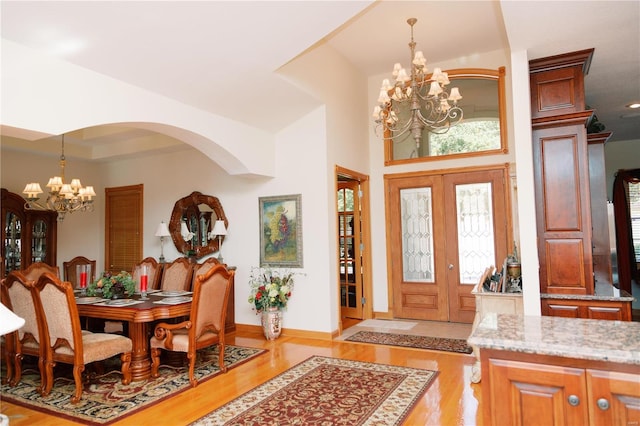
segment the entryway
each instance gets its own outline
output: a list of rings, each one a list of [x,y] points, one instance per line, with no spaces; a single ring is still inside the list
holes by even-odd
[[[372,304],[369,294],[371,293],[369,252],[364,249],[370,245],[368,205],[368,176],[336,166],[336,195],[337,205],[336,209],[337,221],[339,294],[340,298],[340,314],[341,324],[345,321],[360,320],[372,317]]]
[[[389,229],[387,247],[393,297],[392,309],[394,318],[468,323],[472,323],[475,315],[475,297],[470,293],[485,269],[491,265],[500,266],[507,255],[511,238],[511,218],[508,185],[508,165],[492,167],[391,175],[385,177]]]

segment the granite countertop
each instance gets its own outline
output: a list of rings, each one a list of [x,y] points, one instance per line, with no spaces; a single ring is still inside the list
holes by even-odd
[[[540,299],[560,299],[587,300],[614,301],[620,302],[623,301],[633,302],[634,298],[633,296],[624,290],[618,289],[612,285],[607,283],[596,283],[594,290],[594,295],[557,294],[553,293],[544,293],[540,294]]]
[[[640,365],[640,322],[564,318],[547,316],[528,316],[487,313],[468,339],[468,344],[481,348],[591,360],[606,361],[628,364]]]

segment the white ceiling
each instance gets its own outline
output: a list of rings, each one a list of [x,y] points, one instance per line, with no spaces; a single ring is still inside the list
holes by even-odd
[[[105,1],[4,1],[0,4],[2,37],[207,111],[271,131],[276,131],[315,108],[320,102],[280,77],[277,69],[318,43],[328,43],[363,72],[363,77],[389,72],[394,62],[408,62],[409,17],[418,17],[413,36],[430,63],[457,59],[463,68],[465,58],[502,48],[527,49],[531,59],[595,47],[594,57],[585,85],[587,104],[594,108],[599,119],[614,135],[610,141],[640,139],[640,110],[635,118],[620,119],[621,115],[633,113],[623,107],[632,101],[640,102],[640,1],[376,1],[145,1],[127,2]],[[90,133],[75,135],[87,141]],[[102,132],[100,142],[109,141]]]

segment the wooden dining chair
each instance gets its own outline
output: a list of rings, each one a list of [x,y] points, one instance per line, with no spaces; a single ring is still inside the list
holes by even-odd
[[[131,382],[131,374],[130,367],[132,347],[132,340],[121,335],[106,333],[93,333],[81,330],[78,312],[71,283],[61,281],[55,276],[45,272],[35,284],[35,290],[41,302],[39,306],[48,330],[48,338],[45,357],[46,382],[43,391],[43,395],[48,395],[53,387],[53,367],[59,362],[73,365],[73,373],[75,384],[75,391],[71,399],[71,403],[77,403],[81,398],[83,388],[82,375],[86,365],[93,362],[105,360],[119,354],[121,361],[122,384],[126,385]]]
[[[91,266],[91,272],[88,278],[88,283],[95,281],[96,271],[96,260],[91,260],[83,256],[77,256],[72,259],[68,261],[63,262],[63,277],[64,281],[71,282],[73,288],[80,288],[80,281],[77,275],[77,266],[82,265],[87,265]]]
[[[139,262],[133,266],[131,273],[132,277],[136,283],[136,290],[139,292],[140,278],[142,267],[146,265],[149,269],[148,274],[148,289],[159,289],[160,281],[162,273],[162,264],[157,262],[154,257],[147,257]]]
[[[193,264],[187,259],[182,257],[164,265],[163,270],[160,287],[162,291],[173,290],[182,290],[187,291],[191,290],[191,281],[193,270]]]
[[[46,272],[54,274],[55,276],[59,278],[60,274],[58,266],[52,266],[43,262],[34,262],[28,266],[28,267],[21,271],[24,275],[27,280],[37,281],[42,274]]]
[[[45,368],[47,329],[40,316],[39,299],[36,294],[33,281],[27,279],[24,274],[18,271],[12,271],[0,284],[2,303],[17,315],[25,320],[24,326],[17,330],[5,336],[5,359],[7,370],[7,383],[11,386],[15,386],[20,382],[22,375],[22,361],[25,355],[37,357],[41,381],[37,391],[42,394],[46,381],[46,372]]]
[[[222,372],[226,372],[227,368],[224,363],[225,337],[225,319],[231,284],[234,271],[228,271],[224,265],[217,265],[203,275],[198,275],[193,292],[192,304],[189,319],[178,324],[160,323],[156,325],[153,336],[150,340],[151,355],[152,361],[151,374],[154,378],[159,376],[160,357],[162,350],[186,353],[189,361],[189,379],[192,387],[197,386],[197,380],[194,376],[195,364],[197,356],[197,350],[217,344],[219,348],[218,366]]]
[[[204,261],[193,266],[193,270],[191,284],[191,289],[195,288],[195,282],[198,275],[202,275],[207,273],[210,269],[216,266],[221,264],[217,258],[213,257],[210,257]]]

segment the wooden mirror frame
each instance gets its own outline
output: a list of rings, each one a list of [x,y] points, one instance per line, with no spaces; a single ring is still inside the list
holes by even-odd
[[[384,140],[385,166],[421,162],[443,160],[453,158],[488,155],[503,154],[508,153],[508,144],[506,106],[505,81],[506,67],[500,67],[496,70],[480,68],[468,68],[447,70],[448,76],[451,82],[451,87],[455,86],[455,79],[479,79],[492,81],[496,81],[497,85],[497,95],[500,133],[500,148],[481,151],[456,153],[443,155],[427,156],[421,156],[413,158],[401,158],[395,159],[393,155],[394,149],[393,145],[394,141],[389,132],[385,133]],[[461,93],[463,97],[465,93]]]
[[[168,226],[171,237],[176,248],[180,253],[187,254],[191,249],[196,260],[219,250],[219,237],[208,240],[207,245],[195,245],[192,247],[191,243],[184,241],[181,234],[181,222],[190,211],[200,211],[198,206],[204,204],[210,208],[216,216],[210,218],[207,233],[211,231],[216,220],[223,220],[225,224],[225,228],[228,228],[228,222],[221,204],[217,197],[207,195],[194,191],[188,196],[181,198],[175,203]],[[221,240],[224,240],[225,236],[221,236]]]

